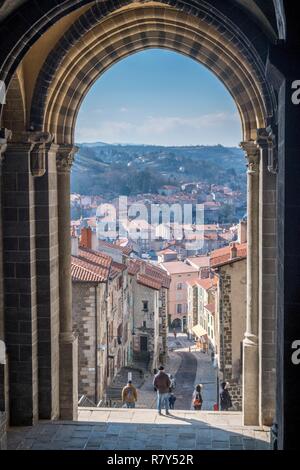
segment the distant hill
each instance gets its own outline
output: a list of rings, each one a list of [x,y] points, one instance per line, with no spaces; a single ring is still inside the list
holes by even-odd
[[[79,151],[76,158],[72,174],[72,191],[83,194],[101,194],[108,197],[114,197],[120,194],[133,194],[151,192],[157,192],[160,187],[165,184],[179,184],[195,180],[221,184],[229,184],[237,189],[243,188],[246,182],[245,159],[242,149],[231,147],[224,147],[220,145],[212,146],[198,146],[168,147],[149,145],[106,144],[102,142],[79,144]]]

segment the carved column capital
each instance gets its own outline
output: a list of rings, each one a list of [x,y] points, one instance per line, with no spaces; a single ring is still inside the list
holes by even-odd
[[[276,137],[272,127],[268,126],[267,128],[257,129],[257,143],[261,149],[261,150],[266,152],[267,157],[267,168],[270,173],[277,174],[278,170],[277,146]]]
[[[10,140],[12,136],[12,132],[9,130],[5,128],[0,128],[0,164],[4,158],[4,154],[7,148],[8,141]]]
[[[57,164],[57,169],[58,173],[70,173],[73,163],[74,163],[75,155],[78,151],[78,147],[71,145],[59,145],[57,152],[56,160]]]
[[[241,142],[240,147],[244,150],[246,159],[248,160],[248,174],[251,175],[258,175],[259,173],[260,156],[259,147],[257,143],[254,140],[250,140],[245,142]]]
[[[31,172],[33,177],[41,177],[45,175],[46,171],[46,158],[47,144],[51,145],[55,137],[48,132],[36,131],[25,132],[24,135],[25,142],[31,144],[30,150],[31,168]]]

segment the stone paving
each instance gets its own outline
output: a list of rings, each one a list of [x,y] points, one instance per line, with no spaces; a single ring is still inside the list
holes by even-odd
[[[133,410],[119,409],[108,409],[102,410],[94,408],[89,409],[85,408],[79,410],[79,422],[41,422],[33,428],[23,428],[11,429],[8,434],[8,448],[19,450],[243,450],[247,449],[258,450],[269,449],[270,436],[268,428],[252,427],[242,427],[242,413],[228,412],[217,412],[173,411],[171,416],[159,416],[155,410],[137,409]]]

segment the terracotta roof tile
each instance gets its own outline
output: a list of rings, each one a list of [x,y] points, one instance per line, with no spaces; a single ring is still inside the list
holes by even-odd
[[[88,282],[95,282],[99,283],[106,282],[108,278],[109,273],[109,269],[102,267],[76,257],[71,257],[71,273],[73,281]]]
[[[236,258],[232,260],[230,259],[231,253],[231,247],[229,246],[213,251],[210,256],[211,263],[211,267],[215,267],[219,265],[234,261],[242,258],[246,258],[247,256],[247,243],[241,244],[236,243],[235,245],[237,249],[237,258]]]
[[[211,314],[214,314],[215,312],[215,304],[214,302],[209,304],[208,304],[203,307],[208,310]]]
[[[79,250],[78,254],[78,258],[80,258],[89,261],[90,263],[94,263],[95,265],[99,265],[108,269],[109,269],[112,263],[112,258],[106,254],[89,249],[88,248],[80,247]]]
[[[153,278],[148,276],[144,274],[139,273],[138,275],[137,273],[137,281],[138,283],[150,288],[157,290],[160,290],[161,286],[161,282],[153,279]]]
[[[101,246],[108,248],[117,250],[121,252],[126,256],[129,256],[133,251],[132,247],[129,246],[125,247],[112,243],[107,242],[103,240],[98,240],[98,245],[101,249]]]

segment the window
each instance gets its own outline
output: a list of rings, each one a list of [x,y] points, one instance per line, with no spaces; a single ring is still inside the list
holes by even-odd
[[[177,304],[177,313],[180,314],[182,313],[182,304]]]
[[[147,328],[147,322],[145,321],[143,321],[143,328]]]
[[[148,301],[144,301],[142,302],[143,304],[143,311],[148,311]]]
[[[183,288],[183,284],[182,283],[178,283],[177,286],[177,290],[182,290]]]

